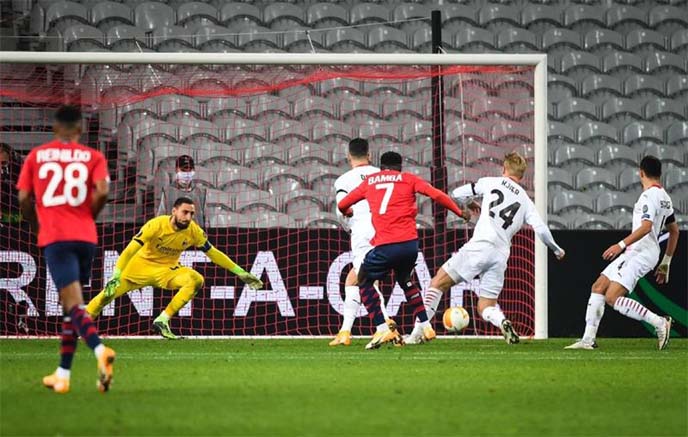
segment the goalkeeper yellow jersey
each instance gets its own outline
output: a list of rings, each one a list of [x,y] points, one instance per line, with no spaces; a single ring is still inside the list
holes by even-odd
[[[191,246],[206,250],[209,244],[206,234],[199,225],[192,221],[186,229],[176,230],[170,222],[171,215],[165,215],[150,219],[132,239],[143,246],[130,261],[144,261],[164,265],[174,265],[178,264],[181,253]]]

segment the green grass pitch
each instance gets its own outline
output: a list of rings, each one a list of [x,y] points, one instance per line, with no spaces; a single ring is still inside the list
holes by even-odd
[[[174,342],[151,340],[112,340],[108,342],[118,353],[112,390],[103,396],[95,389],[95,360],[83,343],[79,345],[72,376],[72,392],[67,395],[57,395],[40,386],[41,377],[56,368],[58,340],[0,340],[0,435],[316,435],[463,435],[467,434],[572,435],[686,435],[688,431],[688,339],[673,340],[667,351],[657,352],[653,340],[600,340],[601,348],[594,352],[561,350],[570,340],[527,341],[513,347],[494,340],[440,340],[422,346],[363,351],[364,339],[347,348],[329,348],[326,340],[187,340]]]

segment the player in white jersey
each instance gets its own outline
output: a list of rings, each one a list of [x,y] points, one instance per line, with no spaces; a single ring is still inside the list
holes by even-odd
[[[526,160],[516,152],[505,155],[503,175],[499,177],[481,177],[477,182],[458,187],[452,192],[452,196],[460,200],[478,196],[483,198],[479,217],[471,239],[441,267],[431,281],[429,289],[425,292],[425,305],[427,314],[430,320],[435,314],[443,293],[447,292],[453,285],[463,281],[469,281],[480,274],[478,310],[483,319],[498,327],[508,343],[518,343],[519,338],[510,321],[507,319],[496,302],[502,289],[509,256],[512,237],[527,223],[531,226],[538,237],[554,252],[558,259],[563,259],[565,252],[555,242],[550,231],[537,212],[535,206],[524,188],[519,185],[527,166]],[[424,333],[420,324],[417,320],[413,331],[406,339],[407,344],[418,344],[431,340]],[[469,208],[477,210],[479,206],[472,204]]]
[[[661,163],[655,156],[646,156],[641,160],[639,172],[643,191],[633,209],[632,233],[617,243],[609,247],[602,255],[605,260],[614,260],[603,271],[592,287],[585,318],[586,326],[583,338],[565,349],[579,349],[592,350],[597,347],[596,340],[597,330],[605,308],[605,303],[627,317],[654,325],[658,339],[658,349],[663,350],[668,343],[672,321],[670,317],[661,317],[650,311],[640,303],[624,296],[633,291],[639,279],[652,270],[657,263],[661,252],[658,240],[659,234],[665,226],[670,234],[665,255],[656,272],[657,282],[660,284],[668,282],[671,259],[678,243],[679,231],[674,215],[671,199],[659,183],[661,175]]]
[[[376,233],[371,220],[372,218],[368,202],[364,200],[353,206],[353,216],[349,218],[344,217],[337,209],[337,214],[349,230],[351,234],[351,248],[353,256],[353,268],[348,274],[345,281],[345,296],[342,325],[336,337],[330,342],[330,346],[342,345],[347,346],[351,344],[351,330],[361,302],[357,278],[359,269],[367,252],[373,248],[370,242]],[[359,186],[368,175],[381,171],[370,163],[369,145],[366,139],[356,138],[350,141],[348,148],[347,158],[352,168],[336,180],[334,184],[337,204],[349,193]],[[390,320],[386,312],[383,297],[380,292],[383,314],[386,320]]]

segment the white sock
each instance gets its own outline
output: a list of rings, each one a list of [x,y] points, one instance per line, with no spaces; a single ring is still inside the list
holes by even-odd
[[[376,331],[379,332],[384,332],[389,331],[389,326],[386,324],[388,323],[385,323],[381,324],[376,327]]]
[[[359,308],[361,304],[360,301],[360,292],[358,286],[345,286],[345,298],[343,312],[343,322],[340,331],[351,331],[354,322]]]
[[[618,297],[614,305],[614,309],[624,315],[633,319],[640,321],[644,321],[652,325],[657,329],[664,329],[664,320],[656,314],[650,311],[640,303],[632,299],[625,297]]]
[[[60,367],[58,367],[56,371],[56,376],[60,378],[69,380],[70,378],[70,373],[71,373],[69,369],[64,369]]]
[[[385,303],[384,297],[378,286],[378,282],[377,281],[374,283],[374,287],[378,294],[380,299],[380,305],[381,311],[385,320],[391,319],[387,311]]]
[[[436,313],[438,306],[443,294],[441,290],[431,287],[426,291],[425,296],[425,300],[424,304],[428,318],[428,320],[432,320]]]
[[[484,320],[490,322],[495,326],[501,328],[501,323],[505,320],[505,316],[497,304],[494,306],[489,306],[484,309],[481,315]]]
[[[431,327],[431,324],[429,320],[428,321],[422,322],[418,322],[422,328],[426,328]]]
[[[96,358],[100,358],[101,357],[105,350],[105,346],[101,343],[94,349],[94,351]]]
[[[603,294],[591,293],[588,303],[585,317],[586,325],[583,337],[583,341],[587,343],[592,343],[595,341],[598,328],[604,313],[605,307],[605,298]]]

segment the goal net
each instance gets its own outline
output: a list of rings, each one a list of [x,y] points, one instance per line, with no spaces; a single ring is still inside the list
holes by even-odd
[[[206,230],[211,242],[266,283],[263,291],[246,288],[235,276],[211,264],[201,251],[184,251],[180,263],[196,268],[205,278],[205,286],[171,323],[181,335],[334,335],[340,327],[345,278],[351,266],[349,237],[335,213],[334,179],[349,169],[346,157],[348,141],[356,136],[369,140],[373,164],[385,150],[398,151],[404,158],[404,170],[419,175],[445,192],[481,177],[501,174],[501,161],[506,152],[516,150],[526,156],[530,165],[523,186],[535,197],[536,120],[546,107],[535,105],[535,63],[471,64],[458,55],[433,55],[458,61],[429,66],[427,54],[415,63],[386,61],[373,65],[336,65],[320,60],[280,65],[268,63],[281,55],[267,55],[262,63],[96,63],[0,63],[1,141],[14,149],[13,162],[2,174],[2,231],[0,235],[0,335],[53,335],[58,333],[61,311],[56,290],[29,225],[20,219],[13,187],[21,159],[33,147],[51,139],[52,113],[61,103],[79,104],[84,114],[82,142],[106,153],[112,180],[110,200],[98,220],[100,240],[90,283],[84,290],[86,301],[99,292],[112,272],[118,255],[143,223],[157,215],[168,213],[175,198],[184,195],[197,201],[197,220]],[[470,238],[473,225],[434,207],[428,198],[418,198],[418,222],[421,244],[415,276],[424,290],[437,269]],[[523,230],[515,237],[500,306],[524,336],[536,335],[536,248],[531,230]],[[111,303],[96,322],[104,335],[151,335],[151,322],[172,298],[174,291],[144,287]],[[439,306],[464,305],[473,318],[464,335],[495,335],[499,332],[481,320],[476,309],[480,278],[455,286]],[[389,279],[381,284],[388,310],[406,334],[413,323],[401,289]],[[371,324],[361,307],[353,335],[370,335]],[[440,316],[435,322],[438,333],[443,333]]]

